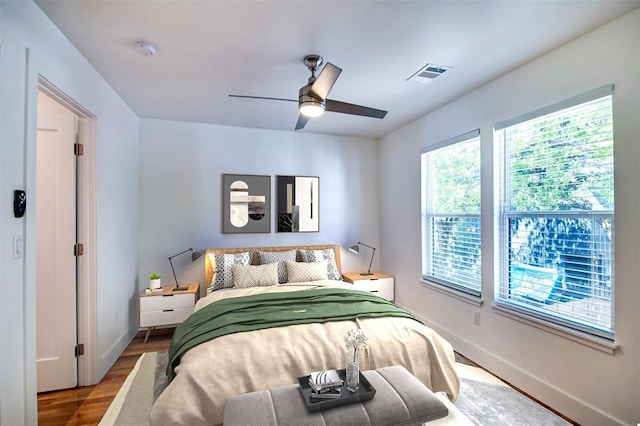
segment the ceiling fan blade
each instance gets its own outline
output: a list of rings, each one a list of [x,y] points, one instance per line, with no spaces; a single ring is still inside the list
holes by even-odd
[[[279,98],[269,97],[254,96],[244,95],[234,95],[230,94],[229,97],[242,98],[257,99],[272,100],[285,101],[294,102],[298,102],[298,100],[294,99]]]
[[[310,118],[301,114],[299,117],[295,127],[295,130],[299,130],[305,127]]]
[[[353,104],[329,99],[326,99],[325,104],[325,110],[328,111],[348,114],[357,115],[380,119],[384,118],[387,113],[387,111],[377,109]]]
[[[333,86],[342,71],[342,69],[328,62],[324,67],[309,89],[309,93],[315,97],[324,100]]]

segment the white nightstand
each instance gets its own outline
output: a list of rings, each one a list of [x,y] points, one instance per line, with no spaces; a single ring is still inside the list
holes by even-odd
[[[180,287],[189,287],[185,291],[171,291],[175,286],[163,286],[161,290],[150,292],[145,292],[140,295],[140,328],[148,328],[143,342],[147,342],[151,330],[159,326],[172,325],[176,325],[181,323],[193,313],[194,306],[199,294],[199,284],[184,284]]]
[[[378,295],[390,301],[394,301],[394,290],[395,288],[394,277],[381,271],[372,272],[372,275],[362,275],[358,272],[352,272],[343,274],[343,280],[353,284],[356,289],[364,290]]]

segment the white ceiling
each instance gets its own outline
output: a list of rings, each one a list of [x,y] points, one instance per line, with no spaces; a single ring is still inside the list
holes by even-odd
[[[372,137],[380,137],[475,88],[639,6],[640,0],[511,0],[351,1],[307,0],[272,1],[190,0],[35,0],[41,8],[134,111],[141,117],[293,131],[298,115],[296,102],[229,98],[229,94],[248,95],[297,99],[299,88],[306,84],[309,74],[301,59],[308,54],[318,54],[344,70],[329,95],[332,99],[388,110],[383,120],[328,112],[310,121],[301,132]],[[426,63],[451,66],[450,71],[426,85],[406,80]],[[158,46],[157,54],[151,58],[143,55],[134,47],[137,40],[147,40]]]

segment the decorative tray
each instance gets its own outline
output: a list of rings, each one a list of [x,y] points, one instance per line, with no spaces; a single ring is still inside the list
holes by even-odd
[[[370,383],[361,372],[359,373],[360,381],[360,388],[355,392],[351,392],[346,389],[345,369],[337,370],[338,374],[343,381],[341,388],[341,394],[340,398],[321,400],[312,399],[312,390],[309,384],[309,375],[298,378],[299,383],[302,396],[309,412],[315,412],[353,403],[365,401],[372,399],[376,392],[375,388]]]

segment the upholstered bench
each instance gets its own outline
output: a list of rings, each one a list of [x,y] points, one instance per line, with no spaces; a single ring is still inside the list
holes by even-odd
[[[392,366],[362,372],[366,378],[377,391],[372,400],[349,404],[317,412],[308,412],[298,385],[292,385],[248,393],[231,398],[224,407],[223,420],[224,426],[236,426],[267,425],[271,426],[298,425],[320,426],[331,425],[418,425],[448,416],[450,408],[457,412],[457,420],[465,418],[446,398],[439,398],[402,366]]]

